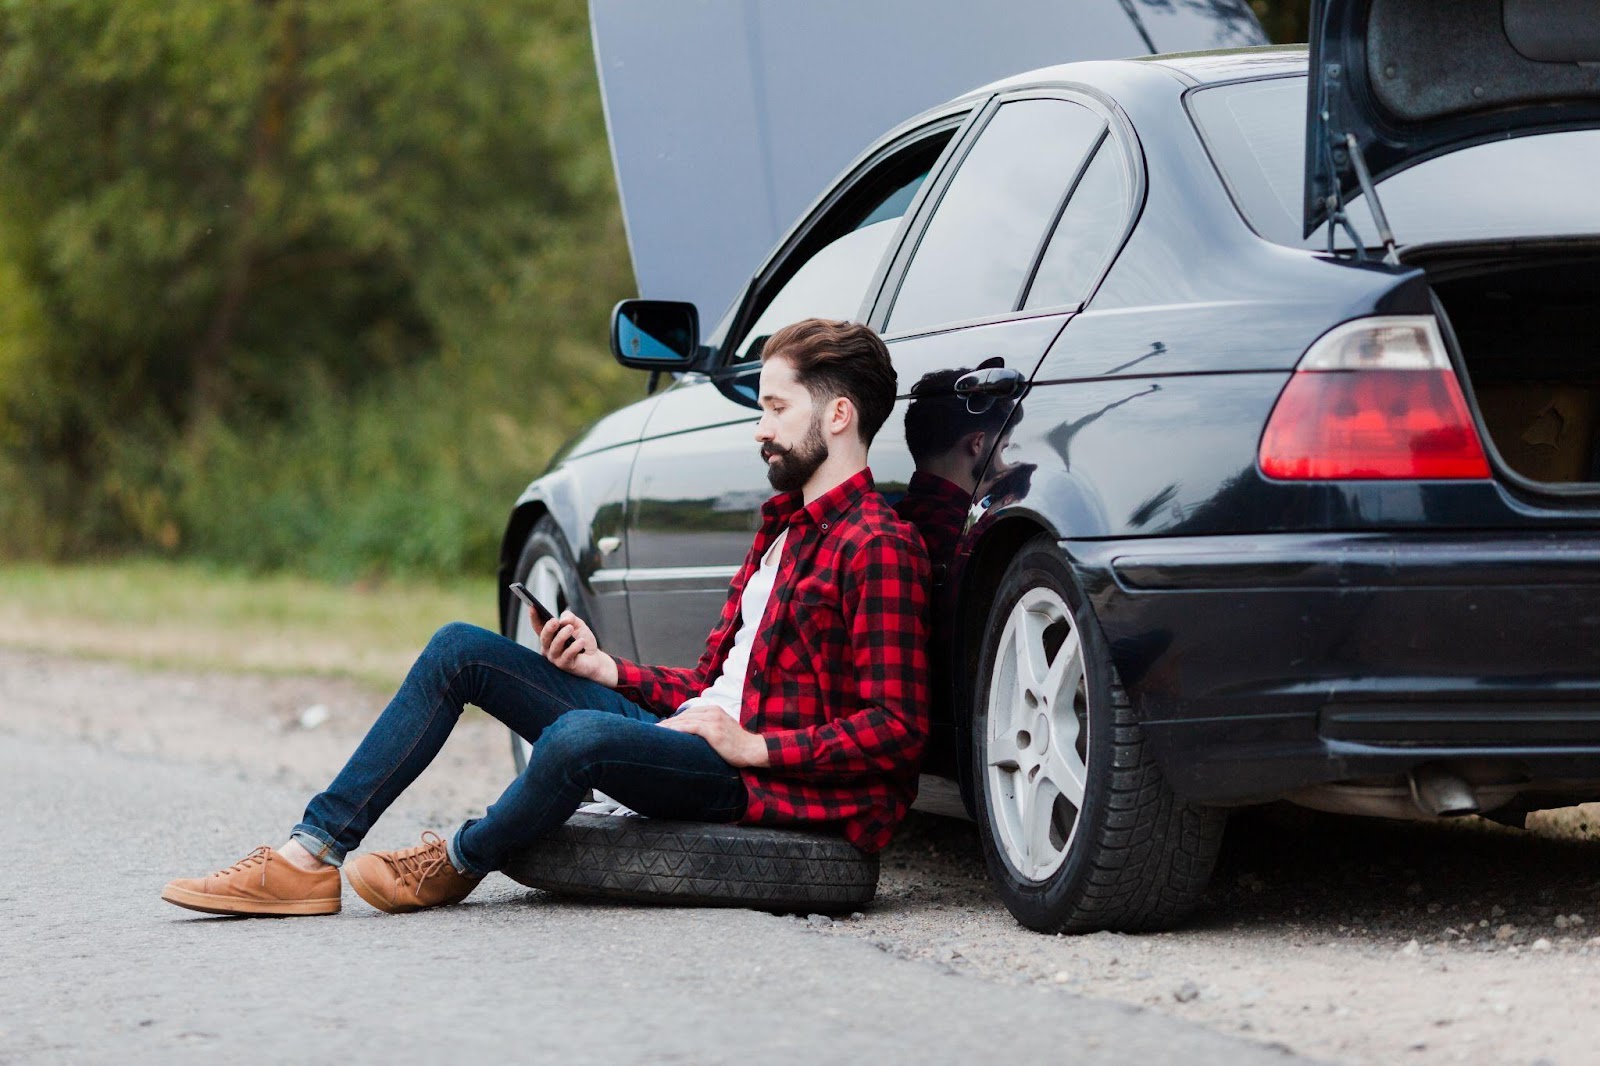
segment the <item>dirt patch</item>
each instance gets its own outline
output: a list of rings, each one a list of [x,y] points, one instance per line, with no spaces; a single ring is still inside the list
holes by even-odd
[[[1332,1061],[1383,1063],[1587,1063],[1600,1036],[1600,1004],[1592,993],[1600,960],[1600,842],[1585,837],[1587,813],[1543,820],[1532,834],[1476,823],[1444,825],[1395,824],[1275,808],[1237,815],[1229,828],[1220,869],[1200,913],[1181,931],[1147,936],[1047,937],[1021,929],[1000,906],[987,881],[974,825],[915,814],[885,856],[878,899],[856,918],[805,920],[822,934],[862,937],[893,954],[994,982],[1056,985],[1088,996],[1134,1003]],[[351,682],[139,670],[122,665],[0,649],[0,731],[37,736],[67,736],[115,750],[207,765],[245,780],[276,780],[310,792],[331,778],[381,709],[386,697]],[[506,732],[486,716],[470,712],[404,802],[442,828],[495,799],[512,774]],[[264,812],[264,820],[287,831],[300,811]],[[226,842],[216,861],[229,862],[253,841]],[[388,837],[381,822],[371,842],[381,848],[409,842]]]

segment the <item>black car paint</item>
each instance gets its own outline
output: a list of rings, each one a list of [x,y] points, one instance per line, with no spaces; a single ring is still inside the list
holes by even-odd
[[[1493,765],[1517,779],[1592,783],[1600,738],[1600,535],[1421,532],[1202,537],[1070,544],[1070,552],[1130,689],[1139,691],[1143,729],[1177,792],[1198,799],[1229,803],[1268,799],[1314,782],[1392,777],[1434,757]]]
[[[1600,584],[1587,575],[1594,510],[1525,494],[1501,482],[1269,482],[1255,466],[1260,431],[1295,363],[1320,334],[1361,315],[1429,313],[1429,291],[1421,270],[1289,249],[1258,238],[1236,212],[1181,104],[1199,69],[1213,82],[1235,73],[1277,77],[1303,70],[1304,54],[1287,51],[1169,66],[1154,62],[1080,64],[1068,69],[1095,84],[1001,85],[1000,90],[1078,91],[1103,102],[1136,165],[1139,192],[1124,245],[1085,308],[1013,314],[918,335],[887,337],[905,388],[925,370],[998,356],[1035,372],[1018,408],[1006,461],[1036,466],[1024,493],[973,500],[968,529],[934,608],[952,619],[932,657],[954,664],[949,689],[936,695],[929,772],[965,777],[965,717],[977,645],[999,573],[1021,542],[1042,532],[1057,540],[1094,608],[1134,707],[1175,790],[1186,798],[1225,804],[1263,800],[1318,783],[1397,774],[1433,757],[1488,759],[1570,796],[1600,794],[1596,739],[1585,709],[1597,706]],[[519,499],[505,538],[504,573],[537,513],[553,513],[574,548],[586,599],[608,648],[658,661],[692,662],[726,592],[708,584],[648,588],[629,577],[630,568],[692,565],[731,571],[743,557],[766,486],[753,441],[753,384],[748,371],[683,374],[666,390],[601,420]],[[1363,740],[1341,708],[1439,707],[1430,736],[1451,738],[1453,707],[1468,731],[1435,746]],[[873,471],[892,500],[913,470],[899,429],[905,397],[873,447]],[[902,245],[864,317],[881,328],[907,253]],[[626,512],[623,555],[602,561],[594,545],[615,532],[618,508]],[[1453,569],[1448,580],[1418,583],[1443,557]],[[915,234],[921,220],[908,215],[900,238]],[[916,199],[932,201],[938,173]]]

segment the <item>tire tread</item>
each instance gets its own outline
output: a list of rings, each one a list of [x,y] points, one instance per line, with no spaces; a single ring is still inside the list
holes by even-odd
[[[1083,932],[1107,929],[1130,932],[1170,928],[1187,916],[1200,901],[1219,852],[1226,816],[1224,811],[1184,802],[1173,794],[1147,751],[1130,703],[1119,681],[1114,678],[1111,684],[1114,755],[1108,799],[1108,816],[1093,841],[1087,883],[1081,899],[1061,925],[1061,932]]]
[[[707,906],[739,906],[778,910],[841,911],[870,902],[876,892],[880,861],[837,837],[803,831],[580,813],[533,846],[515,855],[502,871],[523,885],[564,895]]]

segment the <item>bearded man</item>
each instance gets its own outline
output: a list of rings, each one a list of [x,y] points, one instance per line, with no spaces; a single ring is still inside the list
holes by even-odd
[[[541,654],[490,631],[458,622],[440,628],[349,761],[277,850],[263,845],[223,872],[168,883],[163,900],[207,913],[278,916],[334,913],[340,909],[340,868],[377,819],[438,753],[466,704],[477,705],[534,744],[526,768],[487,811],[443,836],[428,831],[416,848],[363,854],[344,867],[353,890],[375,908],[396,913],[459,902],[512,855],[565,822],[593,788],[648,817],[832,828],[864,852],[882,849],[911,804],[927,732],[928,559],[916,530],[899,519],[876,490],[867,461],[868,447],[895,404],[896,376],[883,341],[863,324],[808,319],[773,333],[763,348],[756,439],[776,495],[762,507],[762,524],[697,667],[651,667],[601,652],[589,627],[569,610],[540,629]]]

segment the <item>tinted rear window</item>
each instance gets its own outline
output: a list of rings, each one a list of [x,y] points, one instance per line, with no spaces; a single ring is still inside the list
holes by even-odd
[[[900,332],[1014,310],[1041,242],[1080,166],[1102,136],[1105,120],[1084,106],[1056,99],[1030,99],[1003,104],[989,121],[944,194],[918,246],[894,302],[887,329]]]
[[[1593,196],[1594,175],[1600,166],[1600,131],[1587,130],[1531,136],[1479,145],[1425,161],[1378,184],[1379,195],[1399,243],[1409,245],[1448,240],[1600,233],[1600,199]],[[1302,76],[1217,85],[1197,90],[1187,99],[1190,113],[1241,213],[1260,236],[1285,245],[1326,248],[1326,228],[1320,228],[1309,238],[1301,238],[1307,82]],[[1365,244],[1377,244],[1376,228],[1359,194],[1349,205],[1350,218]],[[1340,232],[1337,245],[1348,246],[1350,240]]]
[[[1048,244],[1023,305],[1028,309],[1079,304],[1084,301],[1126,228],[1130,205],[1129,177],[1124,166],[1121,148],[1111,138],[1106,138],[1072,192]]]

